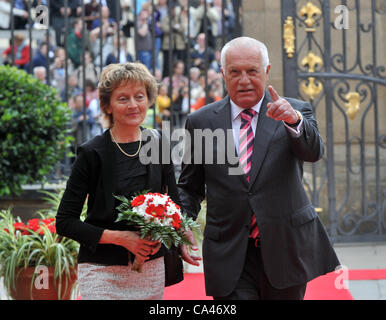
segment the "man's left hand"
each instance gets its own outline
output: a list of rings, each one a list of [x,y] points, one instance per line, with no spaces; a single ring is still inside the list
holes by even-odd
[[[198,256],[196,256],[190,255],[189,250],[190,249],[197,252],[198,248],[197,243],[195,239],[191,230],[190,230],[186,232],[187,239],[193,244],[189,246],[185,245],[180,245],[182,259],[186,261],[188,263],[197,266],[199,266],[199,261],[202,259]]]
[[[267,111],[266,115],[271,118],[277,121],[283,121],[290,125],[297,123],[299,119],[298,115],[286,99],[280,97],[276,91],[272,86],[268,86],[269,91],[273,102],[267,104],[268,111]]]

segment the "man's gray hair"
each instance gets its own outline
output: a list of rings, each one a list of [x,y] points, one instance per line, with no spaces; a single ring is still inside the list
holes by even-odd
[[[243,36],[245,37],[240,37],[233,39],[227,43],[226,43],[221,52],[221,66],[225,74],[225,72],[226,54],[229,49],[235,47],[251,47],[260,49],[260,51],[262,55],[262,65],[265,71],[270,63],[269,61],[268,50],[264,43],[261,42],[253,38],[247,37]]]

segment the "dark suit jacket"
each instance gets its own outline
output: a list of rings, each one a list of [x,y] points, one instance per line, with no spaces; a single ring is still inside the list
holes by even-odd
[[[56,216],[56,229],[59,234],[75,240],[81,243],[77,262],[88,262],[109,265],[127,265],[129,257],[127,249],[121,246],[106,244],[98,244],[104,229],[117,230],[129,230],[124,222],[116,223],[117,214],[114,210],[115,200],[113,196],[115,191],[114,180],[114,171],[115,157],[114,146],[108,129],[104,134],[96,137],[80,146],[77,151],[77,156]],[[173,166],[169,164],[163,164],[160,160],[158,165],[151,163],[147,165],[147,185],[152,192],[168,193],[176,203],[180,203],[177,190]],[[164,265],[174,269],[173,274],[166,272],[166,285],[182,281],[182,262],[174,252],[170,252],[163,246],[158,253],[151,258],[155,258],[165,255],[167,262],[174,259],[177,265]],[[83,223],[79,218],[87,195],[88,199],[87,217]],[[163,144],[159,143],[160,149]]]
[[[307,196],[302,183],[303,161],[315,162],[322,157],[324,148],[311,107],[308,103],[288,98],[291,105],[302,113],[304,120],[304,129],[302,135],[298,138],[291,137],[283,123],[266,117],[267,103],[273,100],[267,90],[259,113],[255,137],[249,185],[244,175],[229,175],[227,170],[233,166],[227,160],[224,164],[200,164],[191,159],[191,164],[183,164],[182,171],[178,185],[182,204],[192,217],[196,217],[200,208],[200,203],[206,196],[207,202],[206,226],[204,232],[203,255],[206,289],[208,295],[217,296],[226,296],[232,292],[242,272],[246,254],[251,218],[251,213],[255,214],[261,237],[261,250],[265,272],[272,286],[279,289],[303,284],[318,276],[334,270],[339,262],[326,234],[325,230]],[[187,130],[193,135],[193,129],[232,129],[230,100],[227,96],[221,101],[213,103],[189,115],[186,125]],[[233,135],[226,143],[234,148]],[[192,141],[192,157],[196,152]],[[222,146],[214,146],[213,154]],[[205,157],[206,149],[202,154],[201,163]]]

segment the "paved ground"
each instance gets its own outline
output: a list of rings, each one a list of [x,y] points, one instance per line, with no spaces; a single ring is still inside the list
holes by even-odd
[[[337,244],[334,246],[337,254],[340,260],[341,264],[352,270],[365,269],[386,269],[386,243],[352,243],[348,244]],[[355,300],[386,300],[386,279],[382,280],[349,280],[346,285],[354,299]]]
[[[348,244],[336,244],[334,247],[342,265],[352,270],[365,269],[386,269],[386,243],[352,243]],[[386,300],[386,279],[381,280],[349,280],[346,285],[355,300]],[[0,279],[0,300],[7,299],[2,284],[2,279]],[[192,272],[202,272],[202,267],[198,268],[192,267],[185,271]]]

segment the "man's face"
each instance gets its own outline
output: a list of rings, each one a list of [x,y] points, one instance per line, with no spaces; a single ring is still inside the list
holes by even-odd
[[[174,74],[177,75],[182,75],[184,71],[184,64],[179,62],[179,64],[178,62],[174,69]]]
[[[222,72],[228,93],[232,101],[242,108],[250,108],[257,104],[262,97],[267,83],[270,66],[269,65],[265,71],[262,65],[262,58],[260,50],[261,49],[248,47],[234,47],[228,49],[225,59],[225,68]]]

